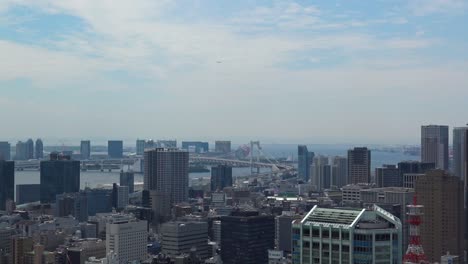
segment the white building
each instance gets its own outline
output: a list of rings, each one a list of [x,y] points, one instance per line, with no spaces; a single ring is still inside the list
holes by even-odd
[[[111,251],[115,253],[120,263],[126,263],[129,261],[141,261],[146,259],[147,243],[147,221],[125,220],[121,218],[116,218],[108,223],[106,224],[106,251],[108,255]]]
[[[162,225],[161,232],[162,241],[161,242],[162,252],[173,257],[178,255],[191,253],[193,249],[197,256],[203,259],[206,259],[211,256],[208,241],[208,224],[205,222],[181,222],[169,222]]]

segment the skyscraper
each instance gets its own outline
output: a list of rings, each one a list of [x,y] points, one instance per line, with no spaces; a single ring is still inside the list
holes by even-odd
[[[230,153],[231,151],[231,141],[215,141],[215,152],[220,153]]]
[[[0,160],[0,210],[5,210],[6,208],[6,201],[9,200],[14,200],[14,190],[15,186],[14,181],[14,163],[15,162],[11,161]]]
[[[371,151],[364,147],[356,148],[348,151],[348,184],[366,183],[370,183],[371,177],[370,169],[371,167]]]
[[[111,158],[119,159],[123,157],[123,141],[119,140],[109,140],[108,143],[108,157]]]
[[[308,151],[307,146],[303,145],[299,145],[298,148],[298,179],[303,180],[301,181],[308,182],[310,179],[310,164],[312,159],[311,158]]]
[[[155,148],[157,149],[146,149],[144,158],[145,162],[144,177],[144,189],[150,191],[152,209],[153,207],[156,221],[164,221],[170,214],[171,205],[178,203],[185,202],[188,200],[188,176],[189,152],[176,149]]]
[[[86,160],[90,159],[91,153],[91,145],[90,140],[82,140],[80,144],[80,150],[81,158],[82,160]]]
[[[275,232],[275,221],[273,216],[259,215],[258,212],[234,212],[229,216],[221,216],[221,257],[224,264],[233,264],[242,263],[247,264],[268,263],[268,249],[272,249],[274,246]]]
[[[311,182],[317,189],[318,190],[322,190],[325,188],[330,188],[331,176],[331,168],[329,165],[329,161],[328,157],[319,155],[312,158],[313,162],[313,163],[311,171]]]
[[[143,139],[137,139],[136,142],[136,154],[139,155],[143,155],[144,153],[145,148],[146,144],[146,141]]]
[[[129,263],[135,261],[142,261],[147,259],[147,221],[138,221],[134,219],[127,219],[116,217],[111,222],[106,224],[106,251],[108,254],[112,252],[118,256],[118,263]]]
[[[40,184],[20,184],[16,185],[16,204],[22,204],[40,201]]]
[[[453,169],[454,175],[460,177],[460,179],[464,181],[466,176],[465,173],[467,164],[465,162],[467,154],[465,147],[466,143],[465,135],[468,130],[468,127],[455,127],[453,130]]]
[[[34,159],[34,141],[32,139],[28,139],[25,146],[26,146],[26,159]]]
[[[50,203],[55,201],[57,194],[79,192],[80,188],[80,161],[71,160],[69,156],[60,155],[56,153],[52,153],[50,156],[50,160],[41,161],[40,166],[40,183],[41,185],[40,190],[41,203]]]
[[[23,141],[18,141],[16,145],[15,152],[15,160],[26,160],[27,158],[27,152],[26,143],[22,142]]]
[[[332,171],[332,186],[335,186],[339,188],[346,185],[347,183],[347,159],[344,157],[337,156],[332,159],[333,160]]]
[[[11,150],[11,146],[9,142],[0,142],[0,160],[9,160],[11,159],[10,154]]]
[[[399,171],[396,165],[390,165],[384,164],[383,166],[375,169],[375,171],[376,183],[377,187],[402,187],[403,183],[403,181],[402,177],[400,177]]]
[[[423,223],[420,228],[421,232],[421,241],[428,260],[432,263],[440,260],[440,257],[448,252],[455,255],[464,256],[465,244],[464,234],[465,229],[464,212],[464,190],[463,183],[458,177],[450,175],[446,172],[442,170],[434,170],[426,173],[426,177],[416,177],[415,188],[418,200],[418,204],[423,205]]]
[[[43,151],[44,153],[43,147],[43,143],[41,139],[37,139],[35,145],[36,145],[35,148],[35,158],[38,159],[42,159],[43,157]]]
[[[233,182],[232,173],[232,167],[224,165],[218,165],[217,167],[213,166],[211,169],[211,191],[222,190],[223,190],[224,187],[228,187],[232,186]]]
[[[449,140],[449,130],[448,126],[430,125],[426,126],[421,126],[421,162],[430,162],[435,163],[436,167],[440,169],[448,170],[449,166],[449,154],[448,150]]]
[[[120,186],[128,186],[129,192],[129,193],[133,193],[134,191],[134,173],[131,171],[126,171],[128,172],[121,171],[120,176]]]

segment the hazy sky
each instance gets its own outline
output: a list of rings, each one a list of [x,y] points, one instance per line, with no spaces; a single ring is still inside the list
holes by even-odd
[[[269,141],[316,143],[352,142],[365,143],[418,143],[421,124],[464,125],[468,119],[468,1],[453,0],[307,1],[200,0],[186,1],[152,0],[121,1],[111,0],[0,0],[0,139],[36,137],[51,138],[159,138],[202,139],[231,138],[238,141],[260,138]]]

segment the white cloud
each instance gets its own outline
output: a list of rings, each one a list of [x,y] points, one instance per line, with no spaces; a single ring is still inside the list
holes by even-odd
[[[434,14],[439,13],[461,13],[465,11],[468,6],[468,2],[465,0],[409,0],[409,6],[410,10],[417,16],[422,16]]]

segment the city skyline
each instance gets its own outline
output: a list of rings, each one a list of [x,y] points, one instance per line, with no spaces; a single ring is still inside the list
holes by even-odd
[[[26,138],[31,134],[40,135],[42,139],[85,136],[91,139],[106,134],[113,138],[127,138],[133,135],[137,126],[141,137],[192,138],[196,140],[214,139],[219,135],[230,135],[230,138],[272,140],[293,142],[396,143],[414,143],[418,141],[419,124],[437,123],[452,127],[466,125],[464,102],[468,95],[467,58],[467,2],[459,0],[401,0],[392,2],[328,1],[324,2],[288,1],[183,2],[142,0],[137,3],[121,1],[104,2],[86,1],[8,1],[0,3],[0,51],[2,55],[0,82],[3,88],[0,97],[0,117],[7,125],[2,128],[2,138]],[[155,122],[148,122],[147,115],[157,117]]]

